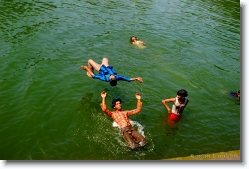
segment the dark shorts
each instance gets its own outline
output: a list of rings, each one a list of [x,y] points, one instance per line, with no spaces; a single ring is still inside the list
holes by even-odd
[[[129,126],[121,128],[121,132],[124,136],[124,132],[131,134],[133,130],[134,131],[135,130],[132,126]]]

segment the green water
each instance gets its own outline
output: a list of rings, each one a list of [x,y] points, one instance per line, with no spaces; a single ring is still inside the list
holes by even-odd
[[[59,0],[55,1],[41,0],[32,0],[14,1],[1,0],[0,5],[0,108],[0,159],[17,160],[154,160],[199,154],[235,150],[240,149],[240,102],[228,95],[229,90],[240,90],[240,2],[231,0],[223,1],[214,0],[210,1],[199,0],[195,1],[177,0],[169,1],[153,0],[122,0],[118,1],[74,0]],[[112,126],[112,120],[102,112],[99,105],[101,101],[100,91],[107,91],[107,106],[111,110],[111,99],[118,97],[123,99],[123,109],[132,109],[136,107],[135,93],[139,92],[142,96],[143,108],[139,114],[131,116],[132,120],[141,124],[148,143],[144,148],[131,152],[117,129]],[[108,83],[88,78],[80,66],[86,65],[89,58],[101,63],[102,57],[108,57],[110,65],[113,65],[118,74],[130,77],[142,77],[145,83],[131,82],[118,82],[117,87],[111,87]],[[175,97],[178,90],[183,88],[188,91],[190,101],[179,122],[172,126],[166,123],[167,112],[161,103],[162,99]],[[141,49],[129,43],[129,38],[133,35],[137,36],[147,44],[146,48]]]

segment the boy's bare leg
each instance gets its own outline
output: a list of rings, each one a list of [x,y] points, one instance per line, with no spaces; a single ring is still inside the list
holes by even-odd
[[[87,72],[87,76],[91,78],[92,78],[93,74],[92,70],[88,68],[90,67],[86,66],[83,66],[82,64],[81,68],[85,70]]]
[[[88,67],[92,72],[93,73],[94,73],[94,69],[97,71],[99,71],[100,67],[100,65],[91,59],[89,59],[88,62]],[[88,73],[87,71],[87,76],[89,77],[93,77]]]
[[[105,65],[106,67],[109,66],[108,59],[107,58],[103,58],[102,60],[102,64],[100,65]]]
[[[131,135],[133,135],[131,136],[135,138],[137,142],[139,142],[140,145],[143,146],[145,145],[147,141],[146,140],[138,131],[134,130],[133,130]]]
[[[88,62],[88,67],[92,70],[96,69],[94,70],[98,71],[99,71],[99,70],[101,66],[101,65],[97,63],[91,59],[89,59]]]
[[[135,141],[134,140],[131,134],[132,133],[126,132],[124,130],[123,136],[125,140],[129,145],[131,149],[135,149],[136,147]]]
[[[94,70],[99,71],[101,66],[104,64],[105,66],[109,66],[108,61],[108,59],[107,58],[103,58],[102,60],[102,64],[101,65],[97,63],[91,59],[88,60],[88,67],[90,71],[92,71],[93,74],[94,72]],[[87,76],[90,77],[92,77],[89,73],[87,70]],[[82,64],[81,68],[82,66],[82,70],[83,69],[86,70]]]

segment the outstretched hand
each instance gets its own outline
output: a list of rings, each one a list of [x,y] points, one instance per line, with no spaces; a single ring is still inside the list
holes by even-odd
[[[138,81],[141,83],[143,82],[142,78],[138,77],[137,80]]]
[[[136,99],[140,100],[141,99],[141,95],[138,93],[135,94],[136,98]]]
[[[101,92],[101,97],[104,98],[106,97],[106,92],[104,91]]]

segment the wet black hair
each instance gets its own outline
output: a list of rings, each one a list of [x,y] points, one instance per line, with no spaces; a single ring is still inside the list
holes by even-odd
[[[137,39],[139,39],[135,36],[133,36],[131,37],[130,38],[130,43],[132,43],[132,38],[135,37]]]
[[[188,96],[188,92],[184,89],[182,89],[178,91],[177,94],[178,95],[183,97],[187,97]]]
[[[110,82],[109,82],[111,86],[116,86],[117,84],[117,80],[110,80]]]
[[[120,98],[116,98],[118,99],[113,99],[112,104],[112,106],[113,110],[115,106],[117,101],[120,101],[121,104],[122,102]]]

